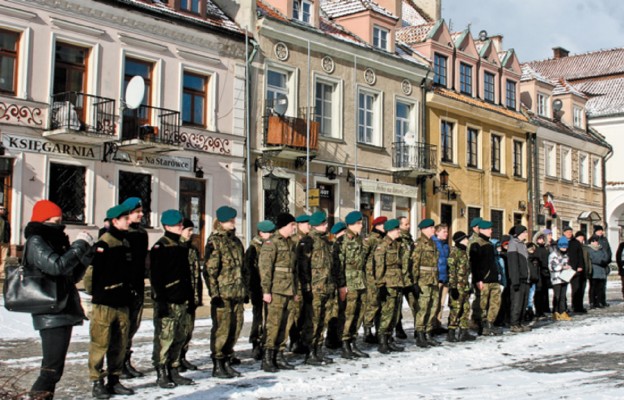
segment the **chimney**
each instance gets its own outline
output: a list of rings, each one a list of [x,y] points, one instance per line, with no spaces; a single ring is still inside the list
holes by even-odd
[[[499,34],[497,35],[495,35],[489,36],[489,38],[492,42],[497,52],[505,51],[503,49],[503,36]]]
[[[567,49],[560,47],[555,47],[551,49],[553,50],[553,55],[554,59],[558,59],[566,57],[569,55],[569,51]]]

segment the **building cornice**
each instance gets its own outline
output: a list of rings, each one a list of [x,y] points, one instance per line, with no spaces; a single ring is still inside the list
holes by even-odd
[[[37,14],[32,12],[18,9],[4,5],[0,9],[0,14],[6,15],[12,17],[25,20],[31,20],[37,17]]]
[[[537,138],[543,140],[568,146],[580,151],[584,151],[599,156],[604,157],[608,154],[609,150],[608,148],[600,145],[571,136],[567,134],[543,127],[537,127]]]

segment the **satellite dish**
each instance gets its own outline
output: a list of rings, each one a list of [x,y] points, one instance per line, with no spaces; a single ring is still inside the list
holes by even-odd
[[[404,135],[403,139],[404,143],[409,146],[412,146],[416,144],[416,138],[414,133],[412,132],[408,132]]]
[[[125,95],[125,103],[126,107],[130,109],[134,109],[138,108],[141,104],[143,100],[145,92],[145,83],[142,77],[137,75],[132,78],[129,82],[126,88]]]
[[[288,99],[286,95],[282,93],[279,93],[274,100],[273,109],[274,112],[280,116],[284,115],[288,108]]]
[[[557,112],[561,110],[563,105],[561,100],[559,99],[558,99],[553,102],[553,110]]]

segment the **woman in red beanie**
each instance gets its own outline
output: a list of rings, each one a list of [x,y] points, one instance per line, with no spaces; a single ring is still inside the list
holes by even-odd
[[[71,245],[62,225],[62,211],[59,206],[48,200],[40,200],[34,205],[32,217],[25,229],[26,240],[24,262],[41,270],[48,279],[56,281],[60,292],[68,295],[65,308],[54,314],[32,314],[34,328],[39,331],[42,342],[42,363],[39,377],[32,386],[31,393],[41,399],[53,399],[56,385],[62,375],[73,326],[80,325],[86,319],[75,284],[82,279],[87,266],[91,262],[93,239],[85,230],[79,233],[76,240]]]

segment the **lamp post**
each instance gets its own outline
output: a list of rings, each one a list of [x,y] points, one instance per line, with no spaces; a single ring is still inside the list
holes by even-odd
[[[266,191],[276,191],[279,183],[279,178],[274,175],[272,171],[268,174],[262,177],[263,189]]]

